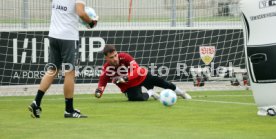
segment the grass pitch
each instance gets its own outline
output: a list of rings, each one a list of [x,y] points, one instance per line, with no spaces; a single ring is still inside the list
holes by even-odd
[[[45,95],[42,104],[42,114],[40,119],[32,119],[27,107],[33,99],[33,96],[23,97],[0,97],[0,139],[16,138],[37,139],[60,139],[64,138],[69,139],[146,139],[203,139],[269,139],[273,138],[276,130],[276,117],[261,117],[256,115],[257,109],[254,103],[253,97],[251,91],[216,91],[214,92],[190,92],[194,100],[188,101],[179,98],[173,107],[165,107],[159,102],[152,99],[146,102],[128,102],[123,94],[104,94],[101,99],[97,99],[92,95],[76,95],[74,99],[75,108],[79,108],[84,113],[90,117],[86,119],[67,119],[63,118],[64,106],[64,101],[63,96],[49,96]]]

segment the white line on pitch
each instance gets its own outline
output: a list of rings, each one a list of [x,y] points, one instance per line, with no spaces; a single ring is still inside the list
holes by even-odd
[[[253,95],[194,95],[194,97],[253,97]]]
[[[210,103],[215,103],[230,104],[245,105],[255,106],[255,104],[253,103],[249,103],[237,102],[223,101],[219,101],[207,100],[193,99],[191,101],[205,102]]]

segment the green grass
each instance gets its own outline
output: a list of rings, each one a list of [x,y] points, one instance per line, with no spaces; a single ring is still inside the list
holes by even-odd
[[[105,94],[102,99],[97,99],[90,95],[76,95],[74,101],[75,107],[80,109],[85,114],[90,117],[86,119],[67,119],[63,118],[64,105],[63,96],[45,96],[42,105],[43,111],[40,119],[31,119],[27,107],[31,102],[34,96],[22,97],[0,97],[0,138],[5,139],[13,138],[42,139],[60,139],[64,138],[69,139],[74,139],[78,138],[83,139],[159,139],[167,138],[174,139],[245,139],[264,139],[273,138],[276,130],[276,121],[275,117],[261,117],[256,115],[257,110],[253,100],[251,91],[228,91],[218,92],[192,92],[193,101],[186,101],[179,99],[173,107],[166,107],[157,101],[151,99],[146,102],[128,102],[122,94]]]

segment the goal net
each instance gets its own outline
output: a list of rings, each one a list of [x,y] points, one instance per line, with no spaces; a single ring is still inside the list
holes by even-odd
[[[105,44],[115,44],[117,51],[130,53],[140,65],[146,67],[153,73],[169,81],[174,82],[180,87],[189,91],[196,90],[229,90],[246,89],[246,73],[244,60],[243,39],[242,31],[239,20],[238,4],[235,0],[223,2],[212,0],[201,2],[197,0],[184,1],[176,0],[166,0],[161,2],[157,0],[144,0],[140,1],[122,0],[118,3],[110,4],[109,0],[88,0],[87,5],[94,7],[101,19],[96,29],[88,30],[80,25],[80,47],[79,51],[80,57],[80,63],[78,66],[75,91],[77,93],[91,93],[95,90],[104,60],[104,56],[101,52]],[[50,12],[50,2],[35,0],[25,0],[26,3],[14,0],[6,3],[7,8],[2,7],[2,13],[7,13],[1,15],[0,46],[0,96],[21,95],[34,95],[37,89],[41,79],[45,73],[45,66],[48,62],[48,50],[49,44],[48,31]],[[63,84],[64,79],[62,73],[56,78],[48,93],[51,94],[62,94]],[[117,92],[121,92],[113,85],[109,83],[106,92],[112,93]],[[19,8],[21,12],[12,13],[19,19],[11,19],[10,10]],[[25,11],[26,15],[22,15]]]

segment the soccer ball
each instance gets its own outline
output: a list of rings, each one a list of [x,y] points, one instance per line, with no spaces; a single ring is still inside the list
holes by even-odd
[[[98,20],[96,19],[98,18],[96,13],[94,9],[90,7],[85,7],[85,11],[90,18],[94,20]],[[80,23],[83,25],[87,27],[88,26],[89,26],[86,22],[81,19],[80,18]]]
[[[161,90],[160,97],[160,102],[165,106],[171,106],[175,104],[177,100],[177,96],[176,96],[175,92],[170,89],[166,89],[162,91]]]

